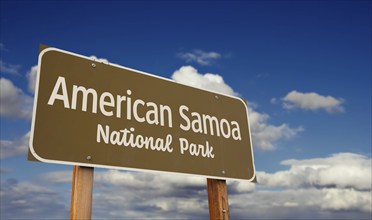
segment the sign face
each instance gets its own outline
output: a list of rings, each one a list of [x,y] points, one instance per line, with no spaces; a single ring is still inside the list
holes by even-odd
[[[242,99],[191,87],[176,83],[170,80],[113,64],[104,63],[90,58],[53,48],[46,48],[40,52],[30,144],[30,151],[36,159],[43,162],[97,167],[170,172],[198,175],[220,179],[240,179],[254,181],[255,171],[246,103]]]

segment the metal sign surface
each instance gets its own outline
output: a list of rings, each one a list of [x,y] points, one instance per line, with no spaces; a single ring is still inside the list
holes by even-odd
[[[255,171],[246,103],[242,99],[187,86],[156,76],[113,64],[105,63],[73,53],[54,48],[46,48],[40,52],[30,144],[30,152],[38,160],[43,162],[87,166],[136,170],[146,170],[190,174],[222,179],[240,179],[254,181]]]

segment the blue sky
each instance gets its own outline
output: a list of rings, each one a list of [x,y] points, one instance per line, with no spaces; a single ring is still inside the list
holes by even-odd
[[[328,219],[343,218],[350,219],[361,218],[369,219],[371,214],[371,1],[174,1],[91,1],[1,1],[0,12],[1,91],[0,96],[1,134],[1,218],[42,218],[55,219],[68,218],[72,167],[67,166],[28,162],[26,156],[32,104],[39,43],[88,56],[95,56],[117,64],[172,79],[184,83],[224,92],[226,88],[248,100],[249,106],[255,161],[259,184],[228,181],[231,216],[237,219],[262,218],[309,218]],[[204,218],[208,217],[206,186],[204,179],[179,176],[97,169],[95,175],[95,187],[93,205],[93,218]],[[205,73],[211,73],[212,77],[205,77]]]

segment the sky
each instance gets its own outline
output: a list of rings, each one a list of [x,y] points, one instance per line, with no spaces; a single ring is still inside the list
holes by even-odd
[[[104,1],[2,1],[0,5],[0,118],[0,160],[1,166],[0,219],[69,219],[72,166],[27,161],[27,154],[37,70],[39,45],[43,44],[124,66],[174,80],[180,83],[241,97],[247,100],[258,184],[227,180],[231,219],[371,219],[372,206],[371,147],[371,47],[372,1],[326,1]],[[92,219],[208,219],[206,179],[202,177],[105,169],[95,169]]]

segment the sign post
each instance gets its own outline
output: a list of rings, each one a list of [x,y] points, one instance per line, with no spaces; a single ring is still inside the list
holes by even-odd
[[[207,178],[208,194],[209,211],[210,219],[213,220],[229,220],[230,218],[228,199],[228,195],[227,191],[226,180],[211,179]]]
[[[71,202],[70,213],[70,219],[74,220],[87,219],[85,220],[91,219],[92,207],[93,180],[94,168],[90,167],[75,166],[73,167],[72,190]]]

